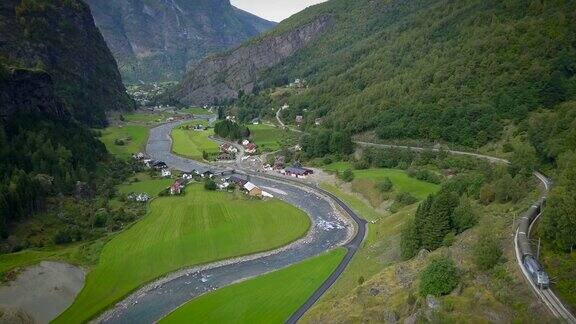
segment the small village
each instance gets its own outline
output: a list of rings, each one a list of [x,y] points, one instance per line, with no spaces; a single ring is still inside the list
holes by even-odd
[[[184,172],[176,176],[163,161],[156,161],[147,157],[141,152],[133,155],[134,160],[141,162],[147,168],[158,172],[158,176],[162,178],[175,178],[174,182],[161,193],[161,196],[166,195],[175,196],[182,195],[185,191],[186,186],[192,183],[196,183],[203,182],[207,190],[216,190],[229,191],[238,190],[253,198],[263,199],[268,198],[273,198],[272,194],[262,189],[250,181],[239,176],[233,175],[233,171],[228,171],[216,173],[210,170],[202,172],[195,170],[188,172]],[[152,198],[144,193],[132,193],[126,198],[138,202],[146,202]]]

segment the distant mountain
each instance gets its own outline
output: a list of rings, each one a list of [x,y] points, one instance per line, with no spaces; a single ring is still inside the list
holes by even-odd
[[[202,59],[208,54],[228,49],[274,26],[275,24],[233,7],[228,0],[86,0],[90,6],[96,22],[118,63],[125,82],[131,83],[141,81],[178,80],[185,73],[187,64]]]
[[[15,68],[21,72],[9,73],[8,77],[16,78],[14,83],[8,83],[16,91],[16,85],[21,84],[20,91],[35,84],[42,88],[41,84],[45,84],[63,106],[58,110],[70,112],[77,120],[92,126],[102,125],[106,122],[105,110],[129,110],[134,108],[134,103],[127,95],[115,62],[102,37],[95,25],[87,5],[79,1],[17,0],[3,0],[0,4],[0,63],[10,70]],[[9,105],[0,106],[1,114],[6,117],[12,113],[9,109],[24,109],[23,105]],[[9,102],[11,94],[9,89],[3,88],[4,98]],[[31,89],[29,102],[35,101],[34,93],[36,89]],[[30,82],[20,82],[26,78],[30,78]],[[37,71],[26,73],[25,69]],[[46,73],[36,73],[42,70]]]
[[[266,96],[266,89],[286,84],[298,78],[306,80],[307,90],[284,94],[280,100],[289,104],[291,108],[283,113],[293,121],[295,115],[304,115],[307,125],[313,127],[315,118],[323,117],[322,127],[344,130],[354,133],[374,130],[381,139],[421,139],[450,142],[468,146],[480,146],[499,138],[504,125],[509,121],[522,122],[531,112],[541,108],[547,108],[574,97],[576,80],[576,3],[572,1],[427,0],[417,1],[332,0],[303,11],[280,23],[276,28],[226,54],[209,58],[192,68],[172,98],[188,104],[236,98],[240,92],[251,94],[256,88],[262,96]],[[248,118],[272,112],[268,104],[263,109],[242,115]],[[327,26],[311,29],[306,26],[321,26],[320,22],[329,22]],[[248,103],[254,111],[256,101]]]

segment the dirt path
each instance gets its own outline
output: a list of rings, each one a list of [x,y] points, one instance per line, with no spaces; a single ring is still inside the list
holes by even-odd
[[[16,279],[0,287],[0,309],[4,314],[0,318],[0,322],[15,323],[32,321],[36,323],[48,323],[66,309],[73,301],[84,285],[85,279],[85,273],[83,269],[64,263],[44,261],[37,265],[26,268],[20,273]]]

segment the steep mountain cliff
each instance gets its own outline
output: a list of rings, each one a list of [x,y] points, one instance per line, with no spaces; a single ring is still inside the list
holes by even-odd
[[[104,146],[87,126],[100,126],[106,123],[105,112],[112,109],[123,110],[132,109],[135,105],[126,93],[115,62],[93,21],[88,6],[77,0],[3,0],[0,4],[0,240],[10,234],[7,225],[21,220],[46,208],[46,197],[72,194],[78,181],[89,182],[94,180],[97,166],[108,157]],[[0,253],[5,252],[2,245]]]
[[[121,72],[126,82],[169,80],[177,80],[185,73],[188,62],[195,62],[213,52],[227,49],[274,26],[275,23],[267,21],[231,6],[229,0],[112,0],[108,1],[96,0],[87,0],[91,8],[97,24],[119,64]]]
[[[313,128],[315,118],[323,117],[322,126],[357,133],[372,130],[382,139],[421,139],[450,142],[468,146],[480,146],[499,138],[504,125],[510,121],[521,122],[534,110],[551,107],[574,96],[576,87],[576,3],[572,1],[425,0],[417,1],[332,0],[306,10],[281,23],[272,31],[221,57],[207,60],[189,72],[176,98],[187,103],[204,103],[207,98],[222,99],[233,97],[239,89],[249,93],[253,83],[261,90],[287,83],[297,78],[306,80],[307,88],[280,99],[292,108],[283,112],[287,121],[293,121],[295,115],[304,115],[306,124]],[[241,60],[231,70],[224,66],[215,70],[212,65],[222,66],[221,62],[234,61],[239,52],[258,51],[259,56],[276,56],[274,49],[263,46],[283,34],[289,34],[323,16],[331,16],[331,26],[307,46],[272,65],[267,61]],[[237,71],[260,71],[239,82],[235,82]],[[272,111],[269,106],[242,116],[248,118]],[[266,100],[247,101],[246,108],[253,109],[255,104]]]
[[[208,58],[192,67],[190,72],[178,88],[175,95],[183,103],[200,105],[212,103],[216,99],[233,99],[237,97],[240,90],[250,94],[254,89],[255,81],[264,69],[275,66],[307,45],[315,39],[329,26],[330,20],[329,16],[321,16],[311,22],[288,32],[264,38],[246,46],[242,46],[226,54]]]
[[[95,26],[88,7],[84,3],[75,0],[61,1],[3,0],[0,5],[0,56],[4,57],[13,66],[46,71],[54,83],[56,95],[78,120],[91,125],[101,125],[105,123],[105,110],[130,110],[135,106],[126,93],[114,60],[98,30]]]

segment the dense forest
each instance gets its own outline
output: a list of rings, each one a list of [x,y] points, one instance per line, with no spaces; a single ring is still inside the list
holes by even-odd
[[[82,1],[8,0],[0,2],[0,122],[0,236],[3,240],[10,235],[14,225],[33,216],[57,210],[62,219],[66,208],[57,207],[66,204],[68,211],[75,210],[74,217],[67,217],[65,223],[81,222],[99,207],[94,203],[94,197],[108,197],[115,184],[131,171],[131,166],[116,161],[108,155],[104,146],[96,137],[90,126],[101,126],[106,124],[105,112],[111,110],[132,110],[135,104],[125,92],[114,60],[95,26],[88,7]],[[8,251],[21,248],[20,243],[9,240]],[[82,226],[89,228],[95,225],[87,221]],[[75,203],[64,204],[71,196]],[[1,244],[0,252],[6,252],[5,245]],[[84,236],[78,231],[77,238]],[[63,235],[65,242],[69,235]]]
[[[469,0],[463,1],[431,0],[414,2],[398,1],[383,2],[334,0],[307,10],[283,22],[270,33],[274,35],[303,24],[320,15],[331,15],[338,23],[315,42],[262,75],[255,91],[257,98],[239,100],[240,115],[271,115],[269,103],[278,106],[287,101],[291,108],[282,113],[290,121],[296,115],[304,115],[308,125],[312,125],[315,118],[324,117],[324,127],[357,133],[373,129],[381,139],[424,139],[428,141],[443,141],[473,147],[479,147],[500,137],[503,126],[509,122],[523,122],[532,111],[549,108],[572,97],[576,91],[575,64],[576,52],[576,20],[574,16],[576,5],[573,1],[491,1]],[[297,78],[306,80],[307,90],[277,96],[277,92],[267,90],[286,85]]]

